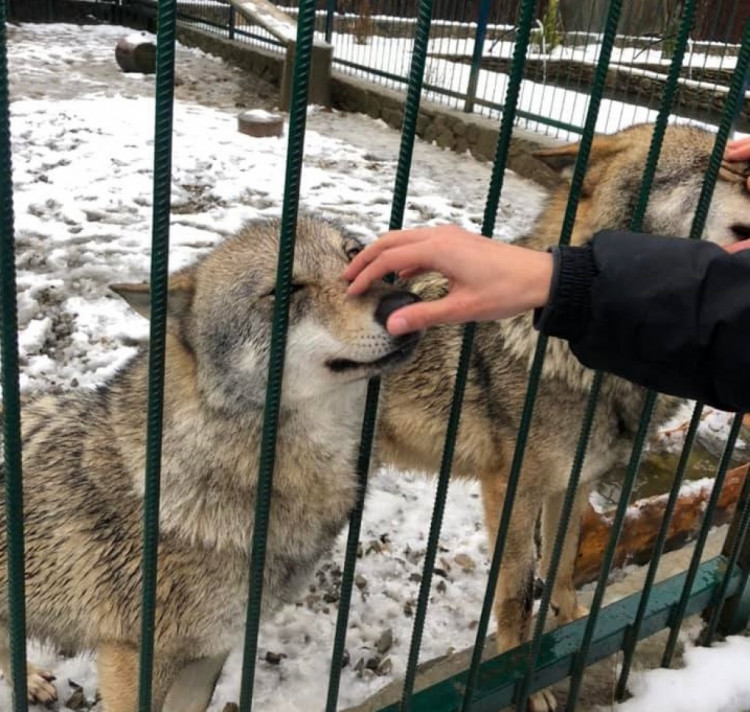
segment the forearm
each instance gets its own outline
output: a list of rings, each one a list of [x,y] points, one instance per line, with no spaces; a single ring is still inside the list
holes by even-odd
[[[555,250],[555,269],[549,303],[535,315],[537,326],[546,334],[567,339],[577,357],[587,366],[611,372],[650,388],[700,400],[728,410],[750,409],[750,254],[727,255],[720,247],[707,243],[624,233],[601,232],[588,246]]]

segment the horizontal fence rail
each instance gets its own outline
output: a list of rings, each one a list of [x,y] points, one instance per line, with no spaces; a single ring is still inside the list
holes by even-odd
[[[513,3],[463,2],[436,0],[433,27],[427,49],[424,78],[425,99],[467,112],[500,119],[512,61],[512,51],[519,34],[517,9]],[[569,5],[549,16],[550,5],[536,11],[516,114],[516,125],[572,140],[583,132],[591,84],[604,38],[604,17],[590,2],[588,11],[574,13]],[[342,72],[406,92],[412,40],[418,24],[416,2],[397,5],[370,0],[329,0],[316,6],[316,38],[334,46],[334,65]],[[679,16],[663,16],[656,6],[650,14],[632,4],[625,6],[622,24],[630,31],[619,35],[615,41],[596,129],[602,133],[657,119],[661,95],[670,83],[669,70],[678,39]],[[723,101],[733,74],[741,35],[737,29],[748,13],[739,0],[721,0],[710,14],[702,2],[673,89],[675,95],[673,113],[686,121],[717,126]],[[178,0],[178,12],[181,20],[269,50],[283,49],[283,43],[268,30],[243,18],[226,0]],[[122,11],[156,15],[157,0],[123,0]],[[743,101],[738,110],[736,128],[749,131],[748,110]],[[297,3],[274,0],[280,9],[296,19],[299,9]],[[638,28],[650,28],[644,36],[637,35]]]
[[[604,126],[622,128],[643,115],[656,124],[630,222],[633,232],[642,229],[667,123],[677,115],[714,124],[717,134],[690,230],[690,239],[702,238],[727,139],[744,111],[750,56],[750,20],[740,36],[733,27],[719,27],[717,17],[737,18],[738,0],[711,18],[701,17],[699,0],[687,0],[654,46],[617,33],[652,21],[636,5],[610,0],[605,16],[598,17],[590,3],[571,28],[552,1],[541,15],[538,1],[457,4],[439,0],[382,4],[361,0],[343,8],[333,1],[302,0],[299,6],[284,8],[296,22],[294,65],[274,307],[252,544],[239,711],[253,710],[264,573],[290,305],[313,47],[316,41],[331,42],[339,69],[407,90],[389,224],[390,230],[403,227],[421,101],[430,100],[498,119],[498,140],[482,221],[481,235],[493,238],[514,126],[581,136],[558,244],[570,243],[595,135]],[[624,653],[615,695],[622,700],[639,641],[659,631],[669,630],[662,665],[670,666],[685,617],[703,612],[707,622],[702,643],[710,646],[717,634],[743,630],[750,619],[750,476],[745,483],[722,555],[701,563],[715,509],[743,422],[742,413],[735,416],[714,476],[714,483],[688,570],[656,584],[656,574],[701,417],[701,403],[693,411],[642,592],[608,605],[603,603],[628,505],[638,478],[656,393],[646,394],[588,617],[545,633],[555,582],[606,376],[593,375],[569,478],[537,617],[529,641],[489,659],[483,657],[496,588],[509,554],[508,540],[548,347],[548,338],[538,337],[531,364],[500,516],[494,527],[487,584],[469,668],[415,693],[431,587],[477,326],[469,323],[463,333],[444,442],[400,701],[379,711],[488,712],[510,705],[524,711],[531,696],[555,682],[570,681],[566,709],[575,710],[588,667],[608,656]],[[225,2],[123,0],[110,8],[112,21],[156,16],[158,20],[154,153],[148,425],[143,518],[142,602],[138,712],[153,712],[152,692],[158,615],[157,582],[162,413],[164,393],[175,48],[177,19],[270,49],[286,48],[279,38],[250,24]],[[27,710],[21,419],[5,2],[0,0],[0,291],[3,429],[10,668],[14,712]],[[332,712],[338,708],[357,552],[377,425],[380,382],[371,380],[362,407],[361,441],[356,474],[361,489],[350,517],[325,709]],[[723,97],[718,107],[690,113],[684,87],[708,88]],[[651,112],[642,115],[617,106],[629,83],[638,84],[636,106]],[[720,61],[708,61],[716,47],[690,39],[697,27],[724,51]],[[54,2],[45,6],[53,20]]]

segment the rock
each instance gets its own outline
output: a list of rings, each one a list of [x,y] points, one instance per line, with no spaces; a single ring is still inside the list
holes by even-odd
[[[273,665],[279,665],[284,658],[287,657],[284,653],[276,653],[271,651],[267,651],[265,657],[265,661]]]
[[[156,70],[156,46],[153,42],[146,40],[138,42],[136,38],[120,39],[115,48],[115,57],[118,64],[124,73],[129,73],[133,72],[147,74],[154,74]]]
[[[464,573],[469,573],[474,571],[476,567],[474,560],[466,554],[457,554],[454,558],[455,563],[462,569]]]
[[[356,586],[359,590],[364,590],[367,585],[367,580],[364,576],[360,574],[356,574],[355,577],[354,582]]]
[[[223,709],[223,712],[239,712],[239,707],[236,703],[232,702],[230,702],[225,705]]]
[[[366,660],[364,665],[365,669],[373,670],[373,672],[377,670],[381,662],[381,656],[372,656]]]
[[[238,130],[247,135],[260,138],[263,137],[282,137],[284,122],[281,115],[271,113],[264,110],[255,109],[243,112],[238,117]]]
[[[387,676],[392,672],[393,666],[392,662],[390,656],[381,661],[374,673],[378,676]]]
[[[375,645],[376,650],[381,656],[390,650],[393,644],[393,633],[391,628],[384,631],[379,638]]]

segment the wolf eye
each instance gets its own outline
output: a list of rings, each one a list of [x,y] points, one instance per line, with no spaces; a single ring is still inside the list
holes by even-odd
[[[291,288],[291,295],[305,288],[305,284],[296,283],[292,283]],[[276,286],[266,293],[261,296],[265,297],[276,297]]]
[[[363,250],[363,245],[357,241],[353,239],[347,239],[344,244],[344,252],[348,260],[350,261]]]

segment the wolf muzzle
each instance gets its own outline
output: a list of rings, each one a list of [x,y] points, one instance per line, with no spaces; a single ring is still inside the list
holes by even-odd
[[[421,301],[420,297],[410,292],[402,290],[399,290],[388,293],[382,297],[375,311],[374,316],[376,322],[385,328],[387,320],[392,313],[401,308],[417,302]]]

